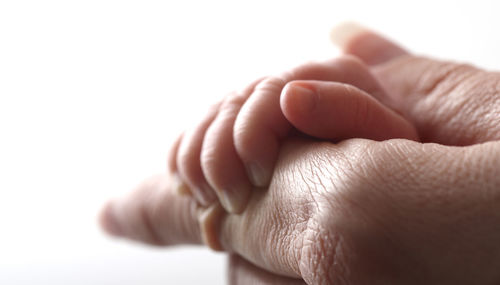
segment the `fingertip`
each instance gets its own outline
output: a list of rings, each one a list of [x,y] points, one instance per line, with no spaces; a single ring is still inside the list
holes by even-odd
[[[255,120],[251,123],[254,124],[251,129],[238,125],[239,130],[244,129],[246,130],[235,132],[235,148],[244,166],[246,175],[252,186],[259,187],[266,187],[269,183],[273,173],[274,165],[279,149],[279,138],[276,138],[276,135],[268,126],[257,123]]]
[[[195,189],[192,193],[196,200],[202,205],[206,207],[210,206],[211,205],[215,202],[217,198],[211,186],[206,182],[202,182],[200,185],[195,188],[193,189]]]
[[[333,27],[330,33],[330,38],[333,43],[342,49],[349,45],[349,44],[354,38],[363,33],[369,30],[355,22],[344,22],[334,27]]]
[[[335,27],[331,30],[330,37],[331,41],[341,49],[344,53],[353,55],[358,57],[369,65],[377,65],[409,53],[394,42],[379,34],[358,24],[351,22],[346,22]]]
[[[203,243],[213,250],[216,251],[223,251],[224,249],[220,243],[219,234],[219,224],[225,212],[219,203],[215,203],[209,207],[201,210],[199,212],[198,218],[200,226],[200,232]]]
[[[251,194],[251,185],[241,185],[241,187],[234,188],[230,189],[222,189],[216,192],[219,198],[220,203],[226,211],[232,214],[241,214],[245,209]]]
[[[171,177],[173,188],[177,194],[182,195],[191,195],[191,192],[189,188],[186,183],[182,180],[178,173],[172,173],[170,177]]]
[[[251,182],[254,186],[259,187],[264,187],[268,185],[271,178],[272,171],[268,170],[267,170],[263,167],[257,162],[248,162],[246,166],[247,171]]]
[[[287,119],[293,123],[302,118],[306,118],[309,113],[313,112],[316,108],[319,100],[319,96],[316,89],[313,85],[303,82],[298,81],[294,81],[287,84],[284,89],[280,101],[281,107],[284,114]]]
[[[101,210],[99,214],[98,220],[100,226],[103,231],[112,236],[119,237],[125,235],[120,225],[114,212],[114,201],[108,201]]]

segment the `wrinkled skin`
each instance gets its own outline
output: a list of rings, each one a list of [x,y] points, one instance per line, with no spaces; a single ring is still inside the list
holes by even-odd
[[[500,177],[500,125],[499,74],[457,64],[416,57],[371,32],[359,30],[341,43],[344,53],[355,55],[368,64],[380,84],[387,92],[376,99],[400,113],[415,126],[423,143],[398,138],[380,142],[364,139],[349,139],[336,144],[291,137],[283,145],[268,189],[253,189],[251,199],[241,215],[222,213],[214,227],[223,249],[233,253],[230,264],[230,282],[234,284],[288,284],[292,282],[312,284],[496,284],[500,283]],[[103,211],[102,222],[105,229],[114,235],[159,245],[202,242],[198,206],[192,198],[175,194],[171,178],[161,174],[150,179],[132,195],[110,202]]]

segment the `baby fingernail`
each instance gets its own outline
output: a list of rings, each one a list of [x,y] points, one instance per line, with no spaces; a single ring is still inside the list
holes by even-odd
[[[180,177],[178,174],[173,174],[172,177],[174,188],[177,194],[178,193],[180,195],[189,195],[191,192],[189,188]]]
[[[218,236],[218,229],[221,217],[223,216],[225,211],[221,207],[218,203],[217,203],[203,210],[202,211],[199,217],[200,227],[202,239],[205,244],[210,248],[216,251],[222,251],[223,249]]]
[[[299,82],[294,82],[289,85],[287,92],[292,97],[291,99],[295,101],[295,105],[298,110],[302,113],[308,113],[315,109],[318,99],[318,95],[314,87],[311,86],[311,85]]]
[[[216,196],[213,189],[207,184],[203,184],[200,188],[196,188],[193,192],[194,195],[198,202],[204,206],[208,206],[212,204],[216,199]]]
[[[366,30],[367,29],[358,24],[353,22],[346,22],[340,24],[332,29],[330,33],[330,38],[333,43],[339,47],[344,48],[353,38]]]
[[[230,213],[232,213],[237,214],[242,212],[247,198],[245,191],[235,191],[223,190],[218,193],[219,196],[219,200],[224,209]]]
[[[262,187],[267,186],[268,180],[268,174],[267,176],[265,170],[256,163],[249,163],[248,166],[248,170],[250,178],[252,184],[258,187]]]

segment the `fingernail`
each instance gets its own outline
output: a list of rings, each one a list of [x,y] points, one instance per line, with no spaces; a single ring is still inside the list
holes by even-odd
[[[262,187],[267,186],[268,182],[268,174],[267,176],[265,170],[256,163],[248,163],[248,170],[250,179],[253,185],[258,187]]]
[[[315,109],[318,99],[318,95],[314,87],[308,84],[299,82],[296,82],[289,84],[288,91],[292,97],[295,103],[297,109],[303,113],[308,113]]]
[[[180,177],[178,174],[172,174],[172,179],[175,191],[180,195],[189,195],[191,192],[189,188]]]
[[[244,208],[247,197],[247,193],[249,193],[245,190],[241,189],[240,191],[235,191],[223,190],[218,192],[219,200],[221,204],[229,213],[238,214],[242,212]]]
[[[217,203],[205,209],[203,209],[199,217],[201,236],[204,243],[206,245],[210,248],[216,251],[222,251],[223,249],[218,235],[219,229],[219,224],[221,219],[225,212],[218,203]]]
[[[345,22],[336,26],[331,30],[330,34],[330,38],[333,43],[339,47],[343,48],[355,37],[363,32],[365,32],[367,29],[360,25],[354,22]]]
[[[193,193],[198,202],[204,206],[209,206],[214,203],[215,199],[216,201],[216,196],[213,189],[207,184],[203,184],[201,187],[195,188],[195,192],[194,190]]]

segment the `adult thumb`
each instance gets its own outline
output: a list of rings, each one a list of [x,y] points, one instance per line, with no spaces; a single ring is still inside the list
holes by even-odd
[[[417,56],[410,53],[395,43],[381,35],[370,30],[353,24],[343,24],[333,29],[331,35],[333,42],[340,46],[343,52],[357,57],[370,66],[371,71],[382,87],[386,92],[379,94],[375,94],[380,101],[400,113],[416,127],[420,138],[424,142],[434,142],[449,145],[467,145],[500,139],[500,130],[497,113],[500,109],[500,100],[497,95],[500,82],[500,74],[488,72],[469,65]]]
[[[367,65],[377,65],[401,56],[409,54],[408,52],[398,45],[374,32],[359,25],[354,23],[347,22],[339,25],[333,28],[330,35],[332,42],[340,47],[344,53],[355,55],[364,61]]]

